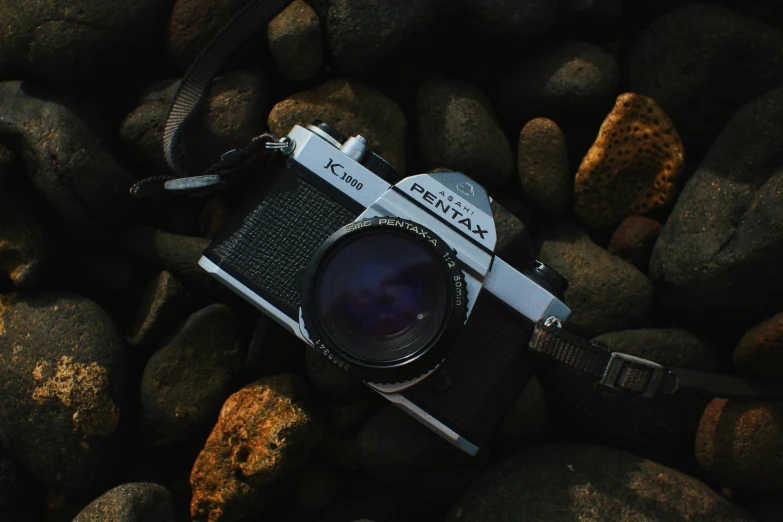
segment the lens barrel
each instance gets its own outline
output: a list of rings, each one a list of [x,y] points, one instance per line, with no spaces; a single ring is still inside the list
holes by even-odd
[[[374,217],[347,225],[326,240],[315,254],[305,275],[302,296],[302,319],[313,345],[338,366],[364,380],[379,383],[401,382],[426,374],[443,360],[454,337],[465,322],[467,303],[465,281],[454,251],[438,236],[420,224],[398,218]]]

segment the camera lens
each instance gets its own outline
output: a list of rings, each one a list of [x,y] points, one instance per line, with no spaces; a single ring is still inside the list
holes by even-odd
[[[314,311],[321,330],[344,352],[353,359],[369,365],[386,365],[404,362],[422,352],[441,331],[448,314],[446,273],[434,250],[421,240],[409,233],[378,229],[350,237],[336,246],[324,260],[316,276],[313,292]]]

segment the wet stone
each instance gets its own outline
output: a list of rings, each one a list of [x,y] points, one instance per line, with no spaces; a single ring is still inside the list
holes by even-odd
[[[579,335],[592,337],[601,333],[641,326],[650,317],[653,295],[653,286],[644,274],[635,267],[593,243],[581,227],[569,223],[552,227],[544,233],[545,238],[540,248],[539,259],[564,276],[570,285],[565,294],[565,302],[573,312],[567,323],[570,330]]]
[[[132,334],[127,338],[128,344],[142,353],[151,353],[164,338],[186,317],[191,306],[189,297],[183,287],[170,272],[164,270],[148,283],[144,296],[139,308]]]
[[[540,216],[547,218],[554,218],[564,213],[567,209],[570,198],[571,180],[565,137],[562,131],[555,122],[547,118],[537,118],[528,122],[521,131],[518,144],[517,169],[523,191],[525,203]]]
[[[210,430],[224,402],[236,388],[239,374],[245,359],[250,332],[242,317],[223,304],[214,304],[192,314],[178,330],[149,360],[143,374],[141,385],[141,399],[145,418],[160,436],[154,443],[164,446],[179,444]]]
[[[570,522],[576,520],[611,520],[619,522],[631,522],[641,520],[687,520],[697,522],[755,522],[751,516],[719,495],[705,484],[676,470],[620,450],[606,447],[571,444],[548,444],[530,447],[499,463],[476,479],[450,512],[447,522],[502,521],[531,522],[541,520],[556,522]]]
[[[136,62],[152,49],[153,44],[162,36],[168,14],[169,3],[152,0],[113,0],[105,2],[91,2],[79,0],[8,0],[0,4],[0,17],[4,22],[4,36],[0,41],[0,62],[7,60],[27,71],[52,81],[84,83],[100,79],[104,80],[126,73],[128,64]]]
[[[116,487],[108,491],[92,502],[79,513],[72,522],[175,522],[175,516],[169,491],[161,485],[150,483],[127,483]]]
[[[120,421],[124,405],[124,374],[126,366],[126,346],[111,317],[93,302],[72,294],[41,294],[37,295],[8,295],[0,297],[0,366],[5,377],[0,384],[0,441],[12,457],[32,476],[47,486],[75,495],[88,495],[110,484],[124,461],[124,444]]]
[[[653,249],[649,273],[656,286],[656,296],[667,310],[679,318],[726,327],[753,323],[780,311],[779,295],[783,292],[783,273],[778,269],[783,261],[783,177],[778,135],[783,132],[783,89],[776,89],[753,101],[738,112],[716,140],[684,188]]]
[[[37,96],[32,87],[19,81],[0,82],[0,104],[5,115],[0,123],[0,138],[20,158],[33,186],[42,197],[51,213],[78,232],[102,230],[123,220],[128,206],[128,190],[130,186],[130,176],[101,145],[99,138],[70,108]]]
[[[322,428],[303,404],[307,391],[302,381],[291,373],[260,379],[233,394],[224,404],[217,422],[204,448],[196,460],[190,478],[192,488],[191,517],[194,522],[219,522],[239,519],[256,514],[291,487],[290,481],[305,465],[313,448],[319,443]]]
[[[417,97],[417,119],[419,143],[425,163],[430,167],[448,165],[450,169],[464,173],[487,187],[499,186],[510,177],[513,171],[513,160],[511,149],[486,96],[479,88],[467,83],[443,77],[437,77],[422,84]]]
[[[321,67],[323,58],[322,37],[319,18],[313,9],[303,0],[295,0],[269,23],[267,29],[267,40],[278,67],[282,74],[288,78],[300,81],[306,80],[316,75]]]

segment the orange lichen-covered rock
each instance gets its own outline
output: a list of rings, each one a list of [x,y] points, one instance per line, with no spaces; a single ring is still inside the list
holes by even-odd
[[[675,196],[678,177],[684,163],[683,145],[671,120],[653,99],[632,93],[626,93],[619,96],[614,108],[602,125],[598,137],[584,159],[576,175],[574,194],[574,209],[576,214],[586,225],[599,228],[615,225],[630,215],[642,214],[671,203]]]
[[[282,374],[259,379],[233,394],[224,404],[216,424],[194,465],[190,479],[192,492],[191,509],[192,520],[198,522],[227,522],[253,515],[268,504],[281,490],[293,473],[305,465],[312,448],[320,441],[321,427],[304,407],[301,401],[306,391],[304,383],[294,374]]]

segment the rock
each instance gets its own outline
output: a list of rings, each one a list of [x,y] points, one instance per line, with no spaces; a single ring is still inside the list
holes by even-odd
[[[372,393],[362,381],[350,375],[345,371],[337,368],[330,360],[319,352],[313,349],[306,349],[305,354],[305,359],[307,371],[310,378],[318,389],[328,392],[336,397],[343,397],[356,396],[362,394]]]
[[[0,82],[0,103],[5,114],[0,122],[0,140],[19,156],[35,188],[43,197],[50,211],[68,225],[84,228],[102,228],[122,221],[128,206],[128,190],[130,186],[130,177],[101,145],[99,139],[74,112],[62,105],[36,96],[27,85],[18,81]]]
[[[529,40],[544,33],[556,20],[558,7],[557,2],[546,0],[460,0],[479,31],[493,38],[499,38],[510,43],[517,43]]]
[[[272,375],[287,372],[302,372],[305,367],[305,354],[307,350],[312,350],[309,346],[291,333],[264,315],[259,315],[256,322],[245,365],[245,371],[252,380],[264,375]]]
[[[391,488],[404,488],[407,493],[428,498],[435,496],[447,496],[463,489],[488,462],[489,454],[485,448],[475,457],[470,456],[448,443],[397,407],[389,403],[372,417],[357,436],[354,448],[356,460],[360,467]]]
[[[214,2],[207,0],[176,0],[173,6],[166,36],[166,55],[179,71],[184,73],[196,57],[211,39],[247,2],[243,0],[227,0],[219,2]]]
[[[260,379],[233,394],[224,405],[219,418],[204,448],[196,460],[191,476],[192,491],[191,516],[194,522],[232,520],[255,514],[276,498],[287,486],[286,482],[306,463],[312,448],[319,442],[322,428],[302,403],[306,391],[300,379],[290,373]]]
[[[18,466],[4,451],[0,450],[0,520],[16,521],[39,520],[42,516],[42,495],[33,495],[29,484]]]
[[[566,211],[570,199],[571,179],[565,137],[555,122],[546,118],[537,118],[528,122],[520,133],[518,148],[517,170],[522,186],[525,202],[535,212],[545,218],[557,217]]]
[[[636,327],[644,323],[652,311],[653,287],[645,275],[634,266],[611,254],[591,241],[580,227],[568,224],[550,228],[546,234],[539,253],[539,259],[564,276],[570,285],[565,294],[565,302],[573,311],[567,323],[569,329],[578,335],[593,337],[601,333]]]
[[[175,516],[168,490],[161,485],[150,483],[127,483],[116,487],[106,492],[87,506],[74,518],[72,522],[175,522]]]
[[[281,73],[288,78],[299,81],[310,79],[318,73],[322,64],[323,54],[320,21],[314,10],[304,0],[295,0],[269,23],[267,29],[267,39],[273,56]]]
[[[783,404],[776,402],[735,402],[716,398],[707,406],[702,417],[696,437],[696,457],[702,469],[714,483],[742,491],[765,492],[780,491],[783,487],[783,462],[780,457],[783,452]]]
[[[778,59],[783,49],[783,32],[777,29],[721,6],[708,3],[692,3],[678,7],[656,19],[636,40],[628,59],[629,89],[639,94],[651,97],[671,116],[688,150],[702,151],[711,143],[738,110],[753,99],[781,83],[783,79],[783,64]]]
[[[250,332],[242,318],[228,307],[221,304],[213,304],[194,313],[177,331],[148,361],[141,382],[141,399],[145,418],[160,437],[155,444],[166,446],[184,443],[202,433],[207,434],[213,425],[224,402],[236,388],[238,375],[244,363]]]
[[[611,42],[619,40],[622,36],[623,22],[630,18],[627,14],[628,9],[622,0],[568,0],[560,3],[558,20],[552,31],[561,34],[568,34],[571,38],[582,39],[594,42]]]
[[[67,0],[9,0],[0,4],[0,19],[4,20],[4,34],[0,42],[0,55],[24,70],[52,81],[81,83],[112,78],[127,72],[128,65],[139,61],[152,47],[162,34],[169,7],[168,2],[120,0],[96,3],[83,1],[75,2]]]
[[[229,150],[247,146],[253,138],[265,131],[264,118],[266,107],[266,82],[264,76],[255,71],[237,70],[218,77],[211,85],[204,104],[184,130],[182,140],[176,151],[181,166],[187,173],[198,174],[220,160],[221,155]],[[181,81],[171,80],[153,84],[136,107],[124,120],[120,129],[120,138],[128,154],[140,169],[147,171],[148,175],[170,173],[162,148],[163,133],[171,102]]]
[[[509,410],[497,428],[493,436],[493,448],[497,448],[503,451],[510,451],[518,448],[528,443],[541,441],[549,431],[550,426],[547,406],[543,388],[540,382],[536,377],[532,377],[528,383],[512,404]]]
[[[528,121],[537,117],[547,117],[558,121],[569,118],[592,117],[604,114],[611,108],[620,81],[620,69],[614,57],[592,44],[578,41],[555,42],[541,49],[524,55],[504,68],[493,82],[494,87],[490,92],[499,112],[517,120]]]
[[[29,289],[40,283],[48,274],[51,268],[54,248],[49,231],[42,215],[37,211],[34,196],[25,184],[19,160],[7,149],[0,144],[0,274],[6,273],[16,289]]]
[[[679,176],[684,164],[683,146],[676,129],[668,117],[652,99],[630,93],[626,93],[618,97],[614,108],[601,127],[598,137],[583,160],[576,175],[574,190],[574,210],[578,218],[589,226],[596,228],[608,227],[617,224],[629,215],[642,214],[669,204],[674,200]]]
[[[297,486],[294,495],[294,501],[298,507],[308,510],[312,510],[324,507],[333,501],[338,489],[338,476],[332,470],[322,465],[317,464],[309,466],[299,477]]]
[[[388,405],[387,401],[378,396],[365,395],[356,398],[340,399],[330,398],[325,407],[323,440],[319,448],[321,458],[338,468],[354,471],[359,469],[354,445],[356,437],[370,418],[382,407]]]
[[[294,125],[307,126],[315,120],[321,120],[331,125],[346,136],[361,135],[366,138],[368,148],[385,159],[401,173],[405,173],[405,145],[407,121],[402,111],[396,103],[378,91],[362,84],[344,79],[332,79],[312,90],[295,94],[275,105],[268,117],[268,127],[274,136],[286,136]]]
[[[169,271],[186,285],[189,290],[197,290],[218,297],[230,296],[232,292],[215,280],[198,265],[198,261],[210,243],[209,239],[177,235],[146,227],[132,227],[125,236],[125,248],[132,257],[156,269]]]
[[[131,334],[127,339],[129,345],[135,348],[142,354],[151,354],[158,345],[174,328],[178,324],[187,317],[191,307],[190,298],[182,286],[170,272],[163,270],[148,284],[136,317],[136,321]]]
[[[93,302],[71,294],[5,295],[0,300],[0,367],[4,376],[0,384],[0,440],[11,456],[32,476],[46,485],[74,495],[87,495],[110,484],[122,464],[124,453],[123,435],[119,429],[123,400],[126,347],[111,318]]]
[[[315,2],[314,7],[320,7],[319,16],[323,20],[326,37],[331,53],[339,68],[347,73],[354,73],[380,63],[392,56],[397,55],[407,50],[415,49],[437,12],[438,0],[425,0],[403,4],[394,0],[377,0],[371,3],[360,0],[336,0],[323,3],[328,5],[317,6],[320,2]]]
[[[497,237],[495,248],[495,254],[518,270],[522,270],[535,256],[533,246],[528,236],[525,226],[521,220],[494,199],[491,204]]]
[[[549,444],[530,447],[501,462],[478,478],[455,505],[447,518],[448,522],[503,521],[531,522],[537,520],[560,522],[579,520],[610,520],[620,522],[647,520],[682,520],[705,522],[754,522],[751,516],[716,493],[705,484],[676,470],[622,451],[606,447],[571,444]]]
[[[718,367],[722,360],[721,354],[713,344],[703,337],[684,329],[668,328],[646,329],[626,330],[608,333],[597,336],[593,340],[607,345],[612,351],[621,352],[653,361],[666,366],[686,367],[697,370],[706,371],[713,371]]]
[[[661,302],[680,318],[710,323],[723,322],[729,327],[768,317],[780,310],[779,296],[783,291],[783,273],[778,268],[783,260],[783,178],[777,135],[783,132],[783,88],[766,94],[739,111],[713,145],[683,190],[653,250],[649,272]]]
[[[779,313],[755,326],[744,334],[740,340],[733,356],[734,366],[740,374],[751,377],[779,379],[783,378],[783,313]]]
[[[418,136],[423,158],[428,167],[447,165],[452,169],[464,173],[487,187],[494,187],[500,185],[511,176],[513,169],[513,159],[510,147],[487,98],[479,88],[463,82],[443,77],[437,77],[423,84],[418,92],[417,103]]]
[[[630,216],[625,218],[612,235],[608,249],[613,254],[627,261],[646,273],[649,267],[650,258],[655,244],[663,227],[659,222],[644,216]]]

